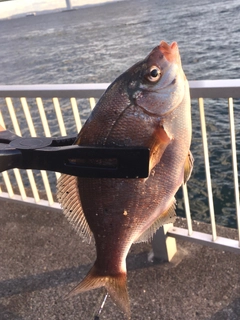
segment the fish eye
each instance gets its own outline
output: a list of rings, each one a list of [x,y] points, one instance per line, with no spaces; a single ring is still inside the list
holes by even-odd
[[[156,66],[152,66],[150,69],[149,73],[147,77],[148,80],[152,82],[155,82],[159,80],[161,76],[161,72],[159,68]]]

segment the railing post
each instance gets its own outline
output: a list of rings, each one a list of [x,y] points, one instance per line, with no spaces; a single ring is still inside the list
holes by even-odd
[[[176,239],[167,235],[169,228],[173,227],[173,223],[171,223],[163,225],[161,228],[159,228],[153,238],[152,246],[153,248],[154,257],[162,260],[170,262],[177,251]]]

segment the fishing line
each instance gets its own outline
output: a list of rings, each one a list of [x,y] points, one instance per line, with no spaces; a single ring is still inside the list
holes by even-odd
[[[104,297],[103,301],[98,311],[94,316],[94,320],[100,320],[100,315],[102,311],[106,301],[109,295],[107,292]]]

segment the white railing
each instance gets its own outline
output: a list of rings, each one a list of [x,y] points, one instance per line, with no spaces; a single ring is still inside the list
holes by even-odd
[[[171,225],[166,226],[163,232],[164,236],[168,237],[181,238],[215,247],[240,253],[240,214],[238,177],[235,134],[233,98],[240,98],[240,80],[206,80],[202,81],[190,81],[191,99],[198,99],[201,125],[207,188],[212,230],[211,234],[202,233],[193,230],[187,188],[183,185],[183,192],[187,225],[187,229],[175,227]],[[19,135],[31,136],[44,135],[48,137],[53,135],[51,131],[56,135],[78,134],[83,122],[95,104],[95,99],[101,96],[108,84],[69,84],[67,85],[32,85],[0,86],[0,124]],[[217,235],[213,202],[206,127],[204,109],[204,98],[218,99],[223,98],[228,99],[230,131],[231,135],[232,156],[236,211],[236,215],[238,230],[238,240],[224,238]],[[48,172],[43,171],[21,170],[15,169],[10,172],[3,172],[0,177],[0,198],[59,209],[59,205],[54,199],[56,180],[59,174],[52,175]],[[43,192],[39,191],[40,179],[43,186]],[[159,239],[158,234],[153,241],[158,244]],[[81,109],[86,110],[83,116]],[[79,109],[80,103],[85,105]]]

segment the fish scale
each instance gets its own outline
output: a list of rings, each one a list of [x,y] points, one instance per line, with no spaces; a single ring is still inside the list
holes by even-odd
[[[189,150],[191,141],[191,122],[189,89],[187,80],[182,69],[180,56],[176,42],[169,45],[163,40],[147,57],[133,66],[117,78],[109,87],[99,101],[77,137],[75,144],[86,146],[142,146],[150,149],[149,176],[145,179],[117,179],[72,177],[64,175],[58,180],[58,198],[63,208],[64,213],[78,232],[86,238],[94,237],[97,255],[95,263],[81,283],[69,293],[69,297],[79,293],[104,286],[112,299],[130,319],[130,306],[127,287],[126,257],[131,246],[135,242],[148,241],[160,226],[166,223],[173,222],[175,218],[175,194],[181,185],[189,178],[192,169],[193,159]]]

